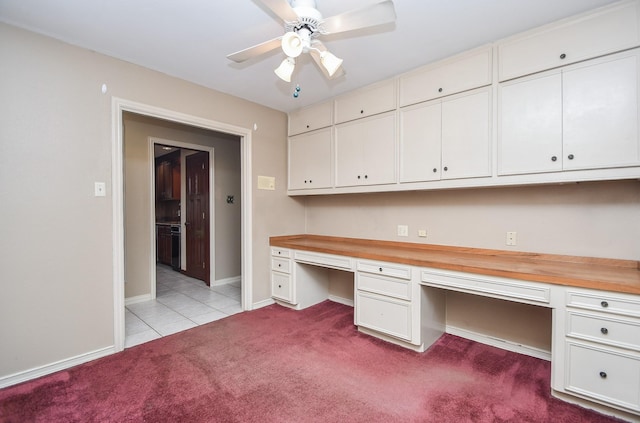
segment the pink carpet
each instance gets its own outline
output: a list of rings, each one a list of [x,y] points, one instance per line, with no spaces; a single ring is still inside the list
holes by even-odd
[[[614,422],[618,420],[550,398],[550,362],[501,350],[446,334],[424,354],[415,353],[359,333],[353,325],[353,308],[327,301],[303,311],[294,311],[275,305],[237,315],[129,349],[117,354],[0,391],[0,422],[401,422]]]

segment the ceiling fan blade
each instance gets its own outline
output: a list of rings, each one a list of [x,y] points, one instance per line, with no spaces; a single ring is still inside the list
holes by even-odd
[[[347,12],[324,19],[321,25],[322,32],[328,34],[332,34],[354,30],[394,22],[396,18],[393,0],[386,0],[376,4],[360,9]]]
[[[341,65],[338,69],[333,75],[334,76],[329,76],[328,72],[321,62],[320,56],[321,52],[327,51],[327,50],[323,43],[318,40],[313,40],[312,45],[315,49],[308,50],[311,56],[318,67],[328,79],[333,79],[341,77],[345,74],[344,68]]]
[[[240,63],[250,59],[266,53],[279,47],[281,47],[281,42],[282,36],[270,40],[248,48],[228,55],[227,58],[238,63]]]
[[[287,0],[257,0],[264,5],[284,21],[287,22],[294,22],[299,20],[298,16],[292,8]]]

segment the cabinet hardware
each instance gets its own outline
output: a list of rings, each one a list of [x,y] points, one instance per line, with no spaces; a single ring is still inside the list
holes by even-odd
[[[601,306],[604,308],[608,307],[608,302],[606,301],[601,301]]]
[[[604,327],[600,329],[601,333],[605,335],[608,334],[608,329]]]
[[[563,52],[560,56],[560,59],[565,59],[566,58],[566,54],[564,53]]]
[[[603,371],[602,370],[599,374],[601,378],[605,379],[607,377],[607,373]]]
[[[306,125],[307,130],[309,127],[310,129],[310,125]]]
[[[279,269],[281,266],[281,264],[278,264]]]
[[[573,160],[574,159],[574,155],[573,154],[569,154],[568,157],[569,160]]]
[[[383,270],[382,266],[381,268],[380,266],[379,271],[382,272]]]
[[[361,110],[360,113],[363,114],[364,112],[364,110]]]
[[[278,284],[278,288],[281,288],[283,286],[279,285]]]
[[[436,173],[437,171],[437,169],[435,168],[433,168],[433,172]]]
[[[448,167],[445,166],[444,169],[444,171],[448,171]]]
[[[438,91],[439,92],[441,93],[443,90],[442,88],[439,88]]]
[[[555,162],[556,160],[557,162],[557,156],[552,156],[551,159],[551,161]]]
[[[364,175],[364,178],[367,179],[368,179],[368,175]]]

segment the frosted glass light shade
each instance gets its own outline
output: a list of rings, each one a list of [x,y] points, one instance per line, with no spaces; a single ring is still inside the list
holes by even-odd
[[[343,60],[337,57],[328,51],[323,51],[320,56],[320,61],[324,67],[327,71],[330,77],[334,75],[337,70],[339,69],[343,62]]]
[[[293,72],[295,68],[295,59],[291,57],[286,57],[288,58],[284,59],[277,69],[273,70],[278,77],[287,82],[291,82],[291,77]]]
[[[293,32],[287,32],[282,38],[281,44],[283,52],[289,57],[298,57],[302,53],[303,49],[303,42],[301,37],[297,33]]]

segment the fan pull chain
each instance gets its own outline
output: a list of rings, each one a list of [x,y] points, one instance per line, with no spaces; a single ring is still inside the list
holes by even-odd
[[[299,96],[299,92],[300,94],[301,89],[299,85],[296,85],[295,89],[293,93],[293,97],[296,98],[300,97]]]

